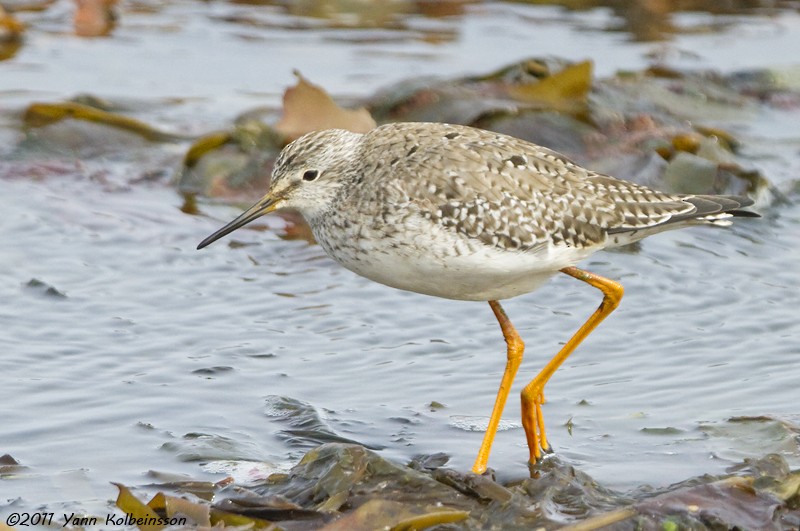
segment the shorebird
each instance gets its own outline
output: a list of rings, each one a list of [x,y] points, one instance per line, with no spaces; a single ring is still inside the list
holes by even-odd
[[[499,302],[532,291],[559,271],[599,289],[604,296],[598,308],[544,368],[521,392],[522,420],[532,464],[550,451],[542,411],[545,384],[569,355],[619,304],[624,290],[619,283],[576,267],[577,263],[600,250],[632,243],[655,233],[700,224],[727,226],[732,216],[758,216],[742,208],[754,203],[745,197],[665,193],[580,167],[558,152],[509,136],[465,126],[431,123],[391,123],[361,134],[335,129],[309,133],[286,146],[275,161],[269,192],[248,210],[198,244],[198,250],[269,212],[290,207],[302,213],[325,252],[344,267],[369,279],[399,289],[450,299],[489,302],[507,344],[507,362],[489,422],[472,471],[479,474],[486,471],[490,451],[512,383],[522,360],[524,344]]]

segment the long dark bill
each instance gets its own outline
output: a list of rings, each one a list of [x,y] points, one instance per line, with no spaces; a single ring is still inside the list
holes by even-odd
[[[274,198],[267,195],[232,221],[203,240],[197,247],[198,250],[203,248],[243,226],[266,214],[275,210],[280,206],[280,198]]]

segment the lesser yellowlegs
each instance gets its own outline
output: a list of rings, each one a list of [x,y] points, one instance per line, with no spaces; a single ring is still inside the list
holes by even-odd
[[[731,216],[757,216],[741,208],[753,204],[747,197],[667,194],[585,169],[552,150],[508,136],[464,126],[429,123],[396,123],[382,126],[363,135],[334,129],[310,133],[289,144],[276,160],[269,192],[247,211],[200,243],[199,249],[261,216],[281,208],[295,208],[304,215],[321,247],[336,261],[358,274],[391,287],[450,299],[488,301],[498,321],[507,344],[507,362],[490,421],[472,471],[483,474],[511,385],[522,359],[524,344],[498,301],[532,291],[559,271],[592,285],[604,294],[597,310],[521,393],[523,423],[532,463],[549,450],[542,413],[543,387],[565,359],[619,303],[624,291],[619,283],[580,269],[574,265],[598,250],[628,244],[661,231],[698,224],[729,225]]]

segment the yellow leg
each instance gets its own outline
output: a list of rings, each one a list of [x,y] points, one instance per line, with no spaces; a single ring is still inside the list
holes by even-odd
[[[522,360],[524,348],[524,344],[498,301],[488,301],[499,323],[507,345],[507,362],[490,419],[487,429],[476,459],[472,469],[475,474],[483,474],[486,470],[489,456],[507,398],[509,394],[513,381]]]
[[[623,287],[617,282],[574,267],[567,267],[560,271],[581,280],[602,291],[604,296],[600,306],[556,355],[544,368],[523,390],[521,394],[522,406],[522,420],[525,431],[530,453],[530,462],[534,463],[540,459],[543,451],[549,451],[541,406],[544,400],[543,391],[545,385],[558,368],[575,349],[619,304],[624,292]]]

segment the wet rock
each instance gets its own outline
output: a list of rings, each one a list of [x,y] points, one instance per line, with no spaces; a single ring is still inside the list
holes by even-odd
[[[202,498],[209,500],[212,488],[214,504],[186,499],[181,493],[196,493],[199,482],[171,480],[160,487],[178,496],[158,492],[147,505],[137,500],[129,489],[121,485],[117,506],[127,513],[171,518],[179,514],[194,518],[197,525],[230,525],[270,527],[288,530],[340,530],[409,529],[465,530],[506,529],[626,530],[731,529],[796,530],[800,520],[800,470],[791,471],[784,458],[777,454],[747,460],[731,469],[732,474],[718,477],[701,476],[656,491],[645,485],[625,494],[604,487],[585,474],[552,454],[530,469],[530,477],[499,484],[490,474],[478,475],[443,467],[448,459],[442,454],[416,457],[409,465],[395,464],[359,444],[334,442],[313,448],[287,473],[275,473],[260,482],[243,488],[226,479],[215,484],[203,483]]]
[[[746,123],[756,119],[762,101],[728,87],[728,79],[711,72],[685,72],[650,69],[635,73],[625,73],[605,79],[592,79],[587,63],[570,64],[555,59],[528,59],[486,75],[452,80],[422,79],[405,81],[381,91],[369,101],[369,107],[378,122],[395,121],[441,121],[471,125],[508,134],[550,147],[589,167],[598,168],[618,177],[662,188],[671,181],[678,193],[758,193],[758,187],[766,187],[766,178],[750,179],[745,159],[739,160],[737,150],[742,142],[717,124],[724,123]],[[679,157],[674,173],[680,173],[680,180],[674,174],[667,179],[665,173],[669,165],[649,166],[657,173],[643,176],[638,171],[654,153],[668,163]],[[697,157],[684,157],[683,152]]]
[[[27,468],[9,454],[0,455],[0,479],[9,479],[14,477],[19,474],[24,472]]]
[[[331,443],[312,449],[288,474],[276,475],[247,494],[249,502],[240,502],[234,494],[217,507],[239,514],[259,514],[263,519],[267,513],[254,513],[254,495],[264,499],[272,512],[268,519],[287,529],[551,529],[555,528],[576,529],[789,529],[800,516],[800,471],[790,472],[781,456],[770,455],[739,470],[740,474],[722,478],[701,477],[655,492],[640,489],[634,494],[619,493],[599,485],[590,477],[555,457],[549,457],[532,468],[532,477],[502,485],[490,478],[439,467],[429,469],[419,465],[437,461],[418,458],[409,466],[398,465],[359,445]],[[289,510],[284,514],[275,513],[273,500],[279,500]],[[247,504],[247,510],[237,508]]]

